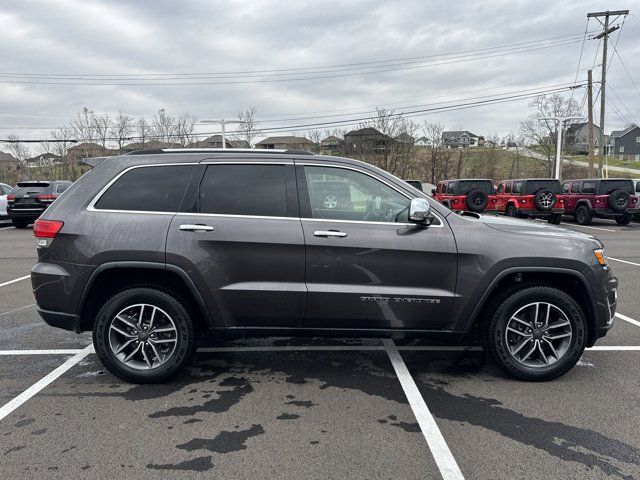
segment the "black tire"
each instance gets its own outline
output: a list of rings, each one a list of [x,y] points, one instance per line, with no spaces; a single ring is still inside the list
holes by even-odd
[[[563,215],[560,213],[554,213],[549,216],[548,219],[547,219],[550,224],[559,225],[561,223]]]
[[[513,204],[509,204],[506,208],[505,212],[506,216],[517,218],[519,215],[516,208]]]
[[[481,190],[477,189],[473,189],[466,194],[465,202],[467,207],[469,211],[479,213],[483,211],[486,207],[488,203],[488,195]]]
[[[619,212],[624,212],[628,208],[630,201],[630,194],[622,190],[614,190],[609,196],[608,200],[608,204],[610,208],[614,211]]]
[[[574,217],[576,222],[580,225],[587,225],[591,224],[592,220],[592,216],[589,207],[583,204],[577,207]]]
[[[622,225],[628,225],[631,221],[633,217],[633,215],[628,213],[623,214],[623,215],[615,217],[614,218],[617,224]]]
[[[157,383],[165,381],[175,375],[190,361],[196,346],[196,339],[194,326],[188,311],[178,300],[168,293],[153,288],[141,287],[134,287],[120,292],[106,301],[100,309],[96,317],[93,328],[93,342],[96,353],[107,370],[119,378],[132,383]],[[160,308],[170,316],[176,328],[176,344],[172,354],[166,362],[154,368],[143,370],[132,368],[116,357],[109,344],[109,332],[111,320],[126,307],[142,303]]]
[[[557,197],[554,193],[549,190],[543,190],[536,191],[534,198],[534,203],[537,209],[544,211],[548,211],[552,209],[556,205],[557,201]]]
[[[513,287],[497,297],[489,306],[483,327],[484,346],[490,353],[499,366],[509,374],[519,379],[529,381],[547,381],[561,376],[574,367],[580,358],[587,344],[588,334],[587,320],[581,308],[573,298],[564,292],[555,288],[537,285],[524,285]],[[571,324],[572,336],[569,344],[564,354],[559,360],[547,366],[530,367],[521,363],[513,357],[509,351],[505,331],[508,322],[512,315],[525,305],[535,302],[547,302],[562,310]]]
[[[24,220],[12,219],[12,223],[15,228],[18,229],[26,229],[29,223],[28,222]]]

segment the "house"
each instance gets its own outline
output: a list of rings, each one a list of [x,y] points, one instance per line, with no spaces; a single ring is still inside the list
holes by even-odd
[[[399,144],[406,145],[413,145],[415,141],[414,137],[405,132],[401,133],[395,137],[395,141]]]
[[[49,167],[62,164],[62,160],[61,157],[52,153],[45,153],[26,159],[25,162],[26,167],[30,168],[45,167]]]
[[[468,131],[444,131],[442,134],[442,143],[445,148],[463,148],[483,146],[484,144],[484,137],[476,135]]]
[[[19,160],[14,157],[10,153],[0,152],[0,172],[14,172],[20,169],[20,164]]]
[[[331,135],[321,140],[320,144],[322,152],[331,153],[335,153],[343,151],[344,147],[344,141],[336,136]]]
[[[189,145],[189,148],[222,148],[222,135],[214,135],[201,140],[200,140]],[[225,137],[225,148],[250,148],[249,144],[246,140],[232,139]]]
[[[628,160],[640,161],[640,127],[636,125],[632,125],[624,130],[611,132],[610,139],[613,149],[609,152],[616,158]]]
[[[119,151],[106,148],[96,143],[87,142],[83,142],[67,149],[67,158],[70,164],[76,165],[82,162],[82,159],[87,158],[103,156],[110,156],[117,155]]]
[[[136,142],[124,145],[122,148],[122,153],[127,153],[140,150],[157,150],[167,148],[183,148],[180,144],[176,143],[170,143],[164,142],[157,140],[151,140],[146,142]]]
[[[430,139],[424,136],[415,140],[414,145],[414,146],[425,147],[432,147],[435,143]]]
[[[255,148],[258,149],[283,149],[304,150],[313,148],[316,145],[312,141],[304,137],[290,136],[274,136],[272,137],[268,137],[261,141],[256,143]]]
[[[367,127],[360,129],[351,131],[345,134],[344,138],[345,146],[345,150],[347,154],[361,154],[382,153],[386,152],[391,145],[395,144],[395,140],[389,136],[372,127]]]
[[[574,123],[569,126],[566,131],[566,144],[571,153],[579,155],[585,155],[589,153],[589,126],[588,122],[582,122],[580,123]],[[599,143],[600,129],[595,123],[593,127],[594,143],[594,149],[598,147]]]

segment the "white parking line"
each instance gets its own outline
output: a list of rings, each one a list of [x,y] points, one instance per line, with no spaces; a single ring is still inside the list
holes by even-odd
[[[384,339],[383,343],[398,378],[432,454],[442,476],[444,480],[455,479],[464,479],[459,467],[426,404],[404,362],[393,340]]]
[[[9,314],[26,309],[30,307],[35,306],[35,303],[33,303],[26,306],[17,308],[9,311],[0,313],[0,316],[8,315]]]
[[[618,230],[609,229],[598,227],[588,226],[575,224],[571,224],[571,226],[582,228],[597,230],[603,231],[616,233]]]
[[[631,262],[626,260],[619,259],[611,257],[606,257],[610,260],[623,263],[632,265],[640,267],[640,263]]]
[[[82,349],[55,349],[51,350],[0,350],[0,356],[23,355],[74,355],[79,353],[83,351]]]
[[[640,321],[634,319],[625,315],[618,313],[616,313],[615,316],[621,319],[637,326],[640,327]]]
[[[640,346],[596,346],[588,348],[585,350],[592,351],[640,351]]]
[[[8,415],[30,399],[70,369],[81,361],[88,355],[94,351],[92,345],[90,345],[74,355],[57,368],[16,397],[0,408],[0,421]]]
[[[0,283],[0,287],[2,287],[30,278],[30,275],[28,275],[12,280],[2,283]]]
[[[4,227],[0,228],[0,230],[14,229],[16,227],[12,226],[8,226],[10,227]]]

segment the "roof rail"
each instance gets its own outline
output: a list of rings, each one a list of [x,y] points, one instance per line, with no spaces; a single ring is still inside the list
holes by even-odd
[[[96,167],[109,157],[91,157],[89,158],[84,158],[82,159],[82,163],[89,166],[93,168],[94,168]]]
[[[238,149],[228,148],[224,149],[220,148],[168,148],[164,149],[160,149],[138,150],[126,153],[125,155],[144,155],[153,154],[200,153],[238,153],[261,154],[285,154],[308,155],[314,155],[314,153],[306,150],[288,149]]]

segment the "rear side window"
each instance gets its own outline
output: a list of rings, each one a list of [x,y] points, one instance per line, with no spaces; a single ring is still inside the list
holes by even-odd
[[[571,193],[580,193],[580,182],[573,182],[571,188]],[[587,193],[589,192],[584,192]]]
[[[584,183],[582,191],[583,194],[595,194],[595,183],[593,182],[584,182]]]
[[[195,170],[195,166],[189,165],[168,165],[135,168],[125,173],[117,179],[99,199],[95,205],[95,209],[110,210],[172,212],[177,212],[192,175]]]
[[[298,215],[288,206],[298,204],[295,195],[295,180],[293,167],[284,165],[271,165],[243,164],[238,165],[221,164],[208,166],[201,183],[199,193],[200,213],[237,215],[285,217]]]
[[[513,188],[512,192],[515,193],[522,193],[522,188],[523,182],[516,182],[513,184]]]

